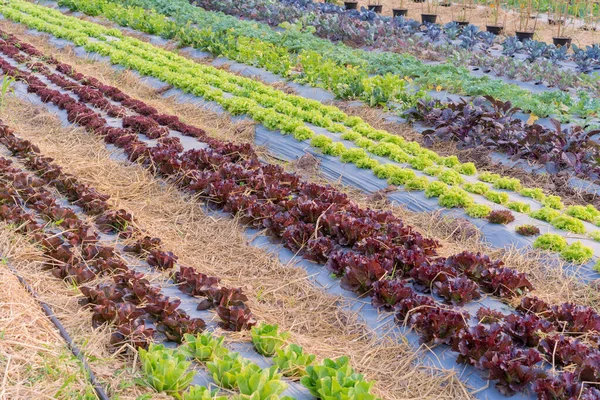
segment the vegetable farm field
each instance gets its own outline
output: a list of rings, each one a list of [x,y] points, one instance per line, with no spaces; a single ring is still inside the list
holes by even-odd
[[[191,0],[0,0],[0,334],[0,399],[357,400],[456,399],[600,400],[600,44],[598,2],[584,0],[439,1]]]

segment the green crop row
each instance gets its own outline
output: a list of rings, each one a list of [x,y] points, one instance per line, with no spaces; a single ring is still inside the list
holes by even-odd
[[[598,115],[600,100],[592,99],[582,101],[562,91],[553,91],[533,93],[516,85],[487,77],[473,77],[467,69],[447,63],[436,65],[426,64],[409,55],[389,52],[373,52],[350,48],[342,43],[333,43],[316,37],[309,32],[302,32],[289,24],[285,33],[274,32],[268,25],[255,22],[240,21],[233,17],[205,11],[182,0],[59,0],[59,4],[93,15],[104,15],[117,23],[147,32],[178,40],[183,45],[189,45],[219,55],[224,55],[234,60],[259,66],[277,74],[331,90],[340,98],[361,98],[371,105],[392,104],[397,103],[401,108],[408,107],[424,93],[408,91],[405,78],[426,90],[443,89],[454,93],[472,96],[489,95],[504,101],[510,101],[516,106],[539,117],[553,115],[569,119],[571,114],[586,116]]]
[[[262,324],[252,329],[252,343],[259,354],[269,357],[273,356],[274,366],[262,368],[235,352],[229,350],[223,346],[224,338],[213,336],[210,332],[197,335],[186,334],[184,343],[176,349],[168,349],[161,345],[151,345],[148,350],[140,349],[140,358],[145,383],[157,391],[166,393],[178,399],[189,400],[226,400],[227,396],[219,395],[219,390],[212,391],[203,386],[191,385],[195,373],[190,370],[191,361],[199,363],[207,369],[214,382],[222,389],[240,392],[229,398],[233,400],[291,400],[290,396],[280,396],[290,386],[280,378],[285,377],[300,378],[300,382],[316,398],[323,398],[377,400],[376,396],[370,393],[374,382],[365,381],[362,375],[354,372],[348,362],[348,357],[341,357],[335,360],[326,359],[320,364],[315,363],[316,356],[304,352],[301,346],[286,343],[290,333],[285,332],[279,333],[277,325]]]

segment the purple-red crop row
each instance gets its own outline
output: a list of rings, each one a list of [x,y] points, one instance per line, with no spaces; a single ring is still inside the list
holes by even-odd
[[[110,210],[106,201],[109,197],[98,193],[95,189],[80,183],[72,176],[62,172],[61,168],[52,163],[52,159],[39,155],[39,150],[29,142],[18,138],[4,125],[0,123],[0,142],[14,154],[24,160],[24,164],[36,172],[40,178],[28,175],[15,168],[10,168],[10,160],[2,160],[7,165],[2,178],[11,180],[11,185],[3,194],[2,200],[21,198],[26,199],[24,204],[50,221],[55,221],[60,228],[65,230],[62,234],[67,240],[67,244],[56,236],[51,239],[52,246],[47,249],[47,254],[52,260],[53,274],[62,279],[68,278],[80,283],[93,279],[98,273],[108,271],[129,271],[121,258],[116,256],[114,248],[97,244],[99,236],[70,209],[58,206],[51,193],[43,188],[43,184],[50,184],[65,195],[73,204],[80,205],[88,214],[94,215],[97,228],[104,233],[118,233],[122,237],[138,237],[134,244],[125,247],[125,251],[146,255],[148,264],[159,269],[171,269],[178,258],[171,253],[160,250],[160,239],[146,236],[131,224],[134,219],[124,210]],[[173,276],[176,283],[181,283],[181,290],[189,294],[189,286],[203,282],[202,290],[195,290],[192,295],[205,297],[199,305],[202,310],[215,306],[224,328],[234,330],[245,328],[253,323],[251,313],[245,304],[247,299],[240,289],[230,289],[219,285],[219,279],[196,272],[193,268],[182,267]],[[171,340],[180,340],[184,333],[195,332],[205,324],[200,320],[191,319],[183,312],[161,314],[159,326]],[[113,315],[120,306],[112,301],[96,303],[94,321],[103,320],[98,315]],[[156,287],[151,289],[142,300],[149,304],[160,303],[179,304],[178,300],[167,300]],[[81,245],[80,251],[87,265],[77,261],[69,246]],[[111,290],[123,290],[116,281]],[[86,288],[84,294],[94,289]],[[91,259],[93,268],[88,269]],[[104,292],[108,285],[102,285]],[[143,285],[139,288],[143,289],[148,285]]]
[[[265,228],[273,235],[280,238],[285,246],[309,259],[326,264],[334,272],[342,276],[342,286],[358,292],[373,295],[373,305],[396,311],[399,320],[407,322],[419,332],[424,341],[448,344],[460,354],[459,362],[464,362],[486,371],[490,378],[498,381],[498,387],[506,393],[525,389],[531,381],[540,398],[570,398],[572,393],[582,393],[583,398],[599,398],[600,393],[593,387],[582,385],[580,378],[600,375],[597,367],[576,361],[571,348],[584,348],[595,355],[597,343],[591,346],[566,334],[561,338],[560,319],[548,319],[531,315],[503,315],[492,310],[480,309],[476,316],[482,323],[470,327],[468,314],[449,307],[441,307],[428,296],[418,295],[413,289],[432,290],[452,303],[459,304],[480,296],[477,288],[506,297],[512,297],[532,288],[526,277],[485,256],[466,252],[447,258],[435,257],[437,243],[423,237],[389,213],[362,209],[333,188],[302,182],[296,175],[285,173],[281,168],[259,162],[250,146],[229,144],[207,138],[205,134],[193,135],[208,143],[210,148],[184,151],[169,144],[161,144],[152,148],[136,139],[130,128],[110,128],[96,123],[104,119],[88,107],[50,89],[30,74],[6,68],[28,84],[31,91],[44,93],[46,102],[52,102],[73,115],[73,119],[92,132],[102,135],[110,140],[125,150],[130,159],[143,162],[156,172],[171,178],[187,190],[203,196],[227,212],[239,215],[244,223],[254,227]],[[550,348],[560,347],[561,359],[577,366],[575,370],[549,378],[540,362]],[[60,68],[70,77],[98,90],[117,102],[131,99],[119,91],[78,74],[71,68],[61,64]],[[205,292],[206,278],[186,280],[188,293]],[[76,117],[81,105],[86,108],[85,115],[91,117],[82,121]],[[186,126],[170,115],[169,120],[182,124],[177,128],[168,127],[183,133]],[[145,124],[137,124],[135,132],[145,134]],[[146,112],[146,116],[162,125],[153,112]],[[584,323],[580,328],[596,330],[594,324]],[[494,322],[490,327],[482,322]]]

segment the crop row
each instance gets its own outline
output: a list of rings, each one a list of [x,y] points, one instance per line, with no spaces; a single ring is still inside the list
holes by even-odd
[[[175,38],[184,46],[188,45],[242,62],[259,66],[285,77],[328,89],[341,99],[360,98],[372,106],[385,105],[406,109],[413,105],[418,98],[428,98],[422,90],[416,93],[408,84],[407,80],[425,89],[443,89],[472,96],[489,95],[504,101],[509,100],[522,109],[542,117],[553,115],[562,120],[569,121],[571,115],[596,116],[600,108],[600,100],[590,98],[586,91],[580,91],[576,97],[561,91],[551,91],[535,94],[518,86],[491,79],[473,77],[466,71],[459,72],[458,68],[447,65],[439,66],[423,65],[419,71],[390,71],[391,67],[374,69],[369,63],[378,55],[359,50],[348,50],[356,59],[350,64],[338,54],[342,44],[334,45],[330,48],[320,43],[309,47],[304,40],[300,51],[296,42],[282,43],[281,34],[270,33],[280,39],[268,41],[255,33],[249,33],[224,17],[215,17],[184,2],[174,12],[172,7],[168,8],[158,0],[129,0],[127,4],[140,4],[149,9],[164,9],[169,17],[137,7],[125,7],[111,0],[96,3],[89,0],[60,0],[59,4],[93,15],[103,15],[120,24],[170,39]],[[401,57],[395,53],[379,54],[386,63],[391,63],[390,58]],[[418,63],[402,59],[402,65]],[[183,25],[181,21],[188,21],[188,25]],[[249,49],[261,49],[255,53]],[[236,29],[225,29],[234,25]]]
[[[109,321],[117,326],[111,342],[117,344],[126,340],[136,347],[147,347],[154,335],[154,329],[146,327],[144,320],[150,316],[167,338],[180,343],[185,339],[185,343],[180,351],[197,359],[210,348],[211,356],[200,361],[211,360],[215,379],[225,389],[239,388],[243,395],[260,394],[256,399],[275,399],[271,395],[279,395],[288,385],[276,378],[276,370],[280,368],[286,376],[305,375],[304,370],[314,363],[315,356],[304,354],[301,347],[294,345],[281,349],[288,334],[278,334],[275,327],[262,324],[252,330],[252,337],[258,352],[265,356],[271,356],[281,348],[276,367],[269,368],[269,380],[258,379],[265,371],[233,354],[226,355],[220,345],[224,339],[214,341],[209,334],[194,337],[205,325],[201,319],[189,319],[183,311],[177,310],[180,300],[172,300],[160,294],[160,288],[151,286],[141,273],[128,269],[121,260],[117,265],[113,248],[92,243],[94,239],[85,225],[80,224],[79,231],[87,231],[82,248],[86,263],[93,267],[106,263],[101,272],[118,271],[113,276],[114,284],[100,284],[94,287],[81,286],[80,290],[87,299],[85,303],[92,307],[94,327]],[[132,244],[126,245],[123,251],[140,255],[146,252],[148,264],[160,270],[173,269],[178,256],[159,250],[160,239],[143,236],[133,223],[131,216],[123,210],[111,212],[107,203],[108,197],[80,183],[72,176],[64,173],[28,141],[19,138],[3,124],[0,131],[0,143],[36,172],[39,178],[34,178],[10,167],[10,162],[2,158],[2,178],[10,180],[9,187],[14,187],[16,192],[7,193],[13,200],[27,198],[22,204],[34,209],[63,229],[74,230],[76,216],[68,209],[57,206],[50,193],[42,188],[44,184],[53,186],[94,218],[99,229],[104,233],[117,233],[122,238],[141,237]],[[252,326],[251,314],[244,303],[247,299],[240,289],[231,290],[219,285],[219,279],[196,272],[193,268],[180,266],[172,277],[180,290],[188,295],[205,297],[198,305],[198,310],[217,306],[217,314],[224,320],[220,325],[223,329],[238,330]],[[162,357],[153,357],[141,350],[141,359],[150,385],[177,396],[185,382],[190,382],[194,372],[188,372],[189,363],[169,363]],[[99,271],[74,267],[52,260],[53,274],[62,279],[72,279],[78,284],[91,280]],[[348,376],[355,380],[355,385],[345,385],[341,393],[359,391],[371,399],[376,398],[368,394],[374,382],[365,382],[362,377],[352,371]],[[51,243],[54,251],[49,257],[59,254],[63,261],[68,253],[55,236],[42,244],[46,246]],[[324,377],[312,376],[305,385],[317,396],[326,395],[319,382]],[[196,399],[202,389],[192,387],[184,398]],[[150,345],[149,351],[173,352],[159,345]],[[341,358],[336,365],[351,370],[347,363],[347,358]],[[68,232],[63,234],[72,243],[78,238]],[[148,106],[130,101],[136,108],[150,110]],[[228,370],[221,365],[228,360],[233,363]],[[245,371],[234,371],[243,364]],[[241,316],[235,310],[244,310]],[[60,215],[65,221],[56,220]],[[309,371],[319,366],[310,366]],[[72,260],[69,264],[79,264]]]
[[[309,1],[293,1],[270,2],[262,0],[254,0],[241,4],[231,1],[198,0],[194,3],[205,9],[260,21],[275,27],[285,22],[301,26],[323,38],[363,46],[374,46],[383,50],[399,52],[409,52],[418,57],[428,56],[432,53],[439,58],[447,57],[454,63],[465,65],[466,61],[484,60],[488,63],[492,63],[499,58],[488,53],[490,46],[497,44],[497,36],[479,30],[476,26],[463,27],[453,22],[444,25],[434,24],[422,24],[414,20],[401,17],[393,18],[381,16],[369,11],[344,10],[333,4]],[[574,74],[560,70],[557,64],[569,58],[577,64],[578,70],[585,73],[598,68],[600,60],[600,49],[598,45],[588,46],[584,49],[573,47],[573,54],[567,54],[568,48],[561,48],[532,40],[522,43],[514,37],[509,37],[502,44],[502,54],[510,57],[520,53],[527,55],[527,61],[532,63],[532,70],[527,68],[527,64],[519,61],[510,64],[522,68],[534,75],[526,80],[545,80],[544,73],[549,72],[552,76],[548,81],[565,79],[567,85],[577,84],[595,90],[598,77]]]
[[[417,295],[407,282],[387,277],[407,278],[418,275],[413,281],[425,287],[435,287],[436,293],[457,304],[478,296],[469,278],[479,282],[485,289],[508,297],[528,287],[525,278],[484,257],[465,253],[446,259],[430,257],[436,244],[413,232],[387,213],[361,210],[331,188],[301,183],[297,177],[257,161],[249,148],[232,156],[231,148],[220,144],[219,148],[192,150],[181,154],[173,143],[161,144],[151,149],[130,135],[126,140],[116,142],[136,161],[144,160],[163,175],[182,178],[184,186],[210,199],[225,210],[240,215],[243,221],[256,227],[265,227],[281,238],[288,248],[299,250],[304,257],[325,261],[333,272],[345,272],[341,282],[347,289],[374,294],[374,304],[397,311],[400,321],[406,320],[422,334],[423,340],[449,344],[467,354],[478,351],[479,355],[465,356],[464,361],[488,371],[493,379],[501,379],[499,387],[507,392],[524,389],[528,383],[538,377],[537,391],[581,389],[581,385],[569,375],[561,375],[556,379],[542,380],[544,372],[534,365],[539,362],[540,353],[532,349],[519,350],[514,343],[533,343],[539,332],[567,332],[595,331],[600,317],[588,308],[566,304],[556,307],[556,313],[543,319],[535,316],[506,316],[500,328],[480,326],[473,328],[467,327],[464,313],[436,305],[430,297]],[[479,329],[481,336],[495,331],[492,345],[482,350],[482,344],[472,345],[460,344],[460,337],[472,329]],[[101,121],[88,108],[87,119],[80,119],[71,113],[70,120],[78,121],[92,131],[102,134]],[[113,101],[132,102],[113,88],[101,85],[101,92],[110,93]],[[327,243],[335,241],[340,246],[356,248],[347,252],[329,251]],[[36,91],[43,91],[45,102],[61,94],[52,94],[39,83]],[[389,265],[382,264],[386,254],[395,253]],[[486,310],[479,312],[478,320],[490,315],[498,315]],[[498,356],[491,361],[480,362],[485,354]],[[564,345],[584,345],[567,337]],[[514,361],[515,356],[528,356],[526,363]],[[318,218],[328,228],[315,230]],[[499,370],[509,369],[508,375],[501,377]],[[378,233],[386,232],[376,240],[368,240]],[[149,116],[160,119],[158,115],[148,112]],[[334,207],[338,212],[327,214]],[[121,128],[110,128],[113,133]],[[585,389],[592,395],[594,389]],[[219,142],[212,140],[213,147]]]
[[[504,216],[503,212],[492,212],[488,206],[475,204],[470,196],[460,189],[449,189],[446,184],[455,185],[464,182],[456,170],[469,174],[469,164],[457,164],[457,159],[445,158],[440,164],[455,167],[450,169],[439,166],[433,168],[431,160],[423,157],[413,157],[409,164],[432,175],[436,175],[441,179],[430,184],[426,177],[418,177],[410,170],[389,166],[372,166],[377,177],[389,178],[391,184],[402,185],[411,190],[424,190],[427,197],[436,196],[440,197],[440,204],[446,207],[465,206],[468,214],[475,217],[488,217],[489,221],[501,223],[509,222],[510,214]],[[597,216],[593,207],[572,206],[567,209],[567,216],[551,208],[563,208],[562,202],[554,196],[546,197],[537,189],[521,189],[519,180],[503,178],[489,174],[481,174],[480,179],[493,183],[496,188],[518,190],[541,201],[548,207],[531,213],[532,216],[551,222],[556,227],[583,234],[583,223],[570,215],[580,216],[577,212],[584,212],[585,219],[592,221]],[[110,104],[97,93],[88,88],[81,87],[61,78],[46,68],[39,62],[33,62],[28,56],[19,54],[22,48],[29,48],[27,44],[5,34],[8,41],[3,40],[0,49],[3,53],[22,63],[28,63],[31,69],[43,75],[55,84],[76,94],[81,99],[104,109],[111,116],[122,115],[124,111]],[[536,246],[548,250],[560,251],[567,260],[574,262],[585,262],[592,256],[592,250],[578,242],[568,247],[561,237],[548,243],[546,235],[536,241]],[[528,212],[529,205],[518,202],[508,202],[508,195],[488,190],[485,184],[465,183],[463,187],[478,194],[485,194],[487,198],[521,212]],[[396,144],[387,143],[376,145],[368,139],[362,139],[381,150],[390,151]],[[326,138],[317,136],[311,141],[315,146],[323,148],[331,144],[331,140],[327,141],[317,141]],[[168,133],[153,128],[153,132],[148,134],[152,139]],[[397,152],[389,155],[397,159],[401,152],[407,157],[411,157],[398,147]],[[136,120],[129,117],[126,121],[127,126],[137,124]],[[359,155],[354,151],[355,162],[360,163]],[[405,146],[406,151],[414,150],[409,146]],[[69,67],[63,67],[62,71],[68,71]],[[364,150],[361,154],[366,157]],[[557,240],[562,242],[557,245]]]
[[[460,164],[455,157],[440,157],[435,153],[420,147],[417,143],[409,142],[383,131],[374,130],[353,117],[349,117],[337,110],[338,119],[346,118],[346,125],[357,124],[340,136],[344,139],[351,139],[360,147],[367,148],[372,154],[385,157],[397,162],[407,162],[411,167],[421,170],[430,175],[437,175],[439,180],[429,183],[426,177],[416,177],[412,170],[388,164],[381,165],[378,161],[370,157],[365,150],[358,148],[348,149],[340,142],[333,143],[331,139],[321,136],[315,136],[311,142],[314,146],[322,148],[325,153],[339,156],[343,162],[352,162],[362,168],[372,168],[378,177],[389,178],[390,183],[415,190],[425,190],[426,197],[439,196],[441,205],[445,207],[466,206],[469,214],[476,217],[484,217],[491,212],[488,206],[474,204],[473,198],[465,191],[459,188],[448,188],[446,183],[453,185],[462,184],[464,180],[457,171],[467,175],[477,173],[472,163]],[[551,223],[557,228],[582,234],[586,229],[577,218],[593,222],[599,212],[591,206],[586,207],[574,206],[567,209],[567,216],[549,208],[563,208],[562,202],[555,196],[546,196],[539,189],[521,188],[518,180],[498,177],[483,172],[478,178],[494,183],[496,188],[518,190],[523,194],[551,207],[532,212],[532,216]],[[563,251],[563,255],[568,261],[581,262],[587,261],[591,255],[590,249],[577,242],[575,246]],[[505,204],[515,211],[528,212],[527,205],[520,202],[509,202],[507,194],[490,191],[485,195],[495,203]],[[479,195],[487,191],[484,186],[467,183],[463,187]],[[234,106],[234,111],[241,112],[231,98],[222,99],[222,102]],[[260,116],[264,116],[264,109],[258,105],[255,111]],[[342,125],[334,122],[329,129],[334,130]],[[333,107],[324,107],[325,112],[331,111]],[[497,222],[511,222],[503,218]],[[598,238],[593,231],[590,237]],[[96,36],[101,37],[101,33],[97,31]],[[286,125],[291,121],[281,121]],[[491,220],[496,221],[494,213]]]
[[[140,358],[146,379],[158,392],[165,392],[183,400],[217,399],[226,400],[227,396],[218,396],[218,391],[212,391],[202,386],[190,386],[194,372],[189,371],[190,360],[195,361],[206,368],[215,382],[219,387],[228,391],[237,390],[240,394],[233,395],[229,399],[240,400],[250,399],[261,400],[292,399],[287,396],[279,397],[288,386],[280,377],[301,378],[300,383],[306,387],[315,398],[328,398],[377,400],[370,392],[374,382],[367,382],[361,374],[355,373],[348,363],[348,357],[341,357],[335,360],[326,359],[319,364],[315,363],[315,356],[304,352],[301,346],[293,344],[285,345],[289,336],[289,332],[279,332],[277,325],[262,324],[252,329],[252,342],[256,351],[266,357],[273,357],[273,366],[262,368],[223,346],[223,337],[216,337],[209,333],[195,336],[186,334],[184,343],[176,349],[167,349],[160,345],[151,346],[148,351],[140,350]]]
[[[273,72],[317,86],[321,86],[334,91],[337,96],[343,98],[361,98],[371,105],[391,101],[408,105],[418,103],[406,113],[412,119],[424,120],[435,129],[427,134],[428,138],[434,140],[455,140],[468,147],[482,146],[522,158],[536,160],[553,173],[566,169],[585,176],[598,170],[597,159],[598,148],[588,142],[595,132],[586,132],[580,127],[564,129],[559,126],[549,129],[537,124],[528,124],[515,117],[516,108],[492,98],[477,98],[474,102],[444,103],[439,101],[417,100],[421,95],[407,92],[405,80],[396,75],[389,74],[369,77],[367,70],[353,67],[348,69],[344,64],[334,66],[331,61],[325,61],[316,51],[304,50],[297,54],[296,49],[270,43],[260,43],[260,38],[242,36],[239,32],[224,29],[214,32],[205,28],[207,23],[218,28],[222,21],[213,21],[204,15],[206,11],[198,11],[199,15],[193,14],[204,29],[180,25],[168,18],[137,8],[126,8],[115,3],[89,2],[85,0],[65,0],[64,4],[92,15],[104,14],[116,22],[150,33],[178,39],[181,44],[209,50],[216,54],[222,54],[238,61],[263,67]],[[255,103],[238,104],[229,107],[232,112],[252,112]],[[299,138],[309,134],[304,128],[294,123],[298,128]],[[295,127],[284,126],[282,131],[296,133]],[[293,67],[300,64],[301,74],[293,74]],[[261,48],[260,52],[249,50]],[[334,131],[344,133],[335,127]]]

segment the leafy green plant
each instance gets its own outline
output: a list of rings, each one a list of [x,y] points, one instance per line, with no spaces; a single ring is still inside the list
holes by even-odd
[[[542,189],[538,188],[523,188],[518,192],[522,195],[526,197],[532,198],[540,202],[546,197]]]
[[[273,325],[262,323],[258,326],[254,326],[251,330],[252,343],[259,354],[270,357],[274,355],[278,349],[284,346],[286,340],[290,337],[290,333],[286,332],[278,333],[278,325]]]
[[[490,183],[494,183],[496,180],[500,179],[500,175],[498,174],[487,172],[483,172],[479,174],[478,178],[480,181]]]
[[[563,249],[567,247],[567,242],[565,238],[557,234],[553,234],[547,233],[549,234],[544,234],[538,237],[535,241],[533,245],[534,248],[559,252],[563,250]]]
[[[582,221],[567,215],[562,214],[558,216],[550,221],[551,225],[552,225],[558,229],[565,230],[574,233],[581,234],[585,233],[585,227]]]
[[[493,202],[498,204],[505,205],[509,202],[509,196],[507,193],[503,192],[491,191],[487,191],[484,195],[487,199]]]
[[[389,184],[394,185],[401,186],[410,180],[414,179],[416,176],[415,172],[412,170],[404,168],[400,168],[393,173],[390,177],[388,181]]]
[[[482,195],[488,191],[489,191],[489,186],[484,183],[481,182],[471,183],[468,182],[463,185],[463,189],[471,193],[478,194]]]
[[[355,163],[359,160],[364,158],[368,158],[367,154],[364,149],[360,148],[349,148],[340,156],[340,160],[345,163]]]
[[[570,245],[565,247],[561,252],[561,257],[567,261],[574,263],[580,264],[584,264],[592,258],[593,254],[593,250],[589,247],[582,244],[581,242],[577,241]]]
[[[233,397],[237,400],[274,400],[279,399],[279,395],[289,386],[286,383],[280,380],[281,375],[277,374],[277,366],[273,366],[269,368],[263,369],[254,364],[249,364],[240,371],[237,376],[237,387],[241,394]]]
[[[225,337],[214,337],[209,331],[196,336],[189,334],[184,334],[184,344],[179,348],[179,352],[189,358],[191,358],[201,362],[209,361],[216,357],[222,357],[230,351],[222,346]]]
[[[600,231],[596,230],[595,231],[589,232],[588,235],[591,238],[596,241],[599,241],[600,243]]]
[[[429,184],[425,190],[425,196],[428,198],[434,197],[438,197],[445,193],[449,190],[449,186],[444,183],[439,181],[434,181],[429,183]]]
[[[564,208],[564,204],[562,202],[560,196],[550,195],[548,196],[547,196],[542,200],[542,204],[546,206],[557,210],[561,210]]]
[[[468,163],[464,163],[454,166],[453,168],[458,172],[465,175],[472,176],[476,174],[477,170],[475,164],[471,162],[466,162]]]
[[[449,185],[459,185],[463,183],[465,179],[461,177],[459,173],[452,169],[447,169],[439,174],[438,177],[439,180]]]
[[[474,204],[467,207],[466,207],[465,211],[468,216],[475,218],[484,218],[488,216],[492,210],[489,206],[482,204]]]
[[[144,380],[158,392],[164,392],[177,398],[181,398],[181,394],[191,383],[194,375],[194,371],[187,371],[191,363],[187,361],[184,355],[172,349],[167,349],[162,345],[151,344],[148,350],[142,349],[138,350],[144,376]]]
[[[521,184],[519,179],[515,178],[504,177],[500,177],[493,182],[493,186],[498,189],[503,189],[508,190],[517,191],[521,188]]]
[[[510,202],[505,206],[508,208],[514,211],[527,214],[529,213],[531,208],[529,204],[524,202],[514,201],[515,202]]]
[[[15,82],[15,78],[11,76],[4,76],[2,80],[2,83],[0,87],[0,107],[4,106],[5,99],[8,93],[10,93],[15,90],[14,89],[11,85]]]
[[[237,376],[244,366],[244,362],[239,353],[231,352],[220,357],[213,357],[212,361],[206,363],[206,366],[211,373],[214,381],[220,386],[227,389],[234,389],[237,385]]]
[[[580,206],[582,205],[570,205],[565,211],[566,214],[573,217],[583,220],[587,221],[592,222],[598,217],[600,217],[600,212],[592,205]]]
[[[426,174],[430,176],[436,176],[440,174],[440,173],[444,171],[444,168],[440,166],[434,165],[427,167],[422,171]]]
[[[439,205],[446,208],[463,207],[469,206],[474,202],[472,197],[465,191],[457,187],[452,187],[443,194],[439,196],[438,201]]]
[[[194,385],[189,387],[188,391],[183,394],[183,400],[227,400],[227,396],[218,396],[218,388],[212,391],[207,388],[203,386]]]
[[[551,208],[547,207],[546,207],[541,208],[541,209],[530,212],[530,217],[547,222],[549,222],[554,219],[560,216],[560,212]]]
[[[276,351],[277,355],[273,359],[274,362],[278,367],[284,376],[293,377],[300,377],[306,375],[306,367],[313,364],[315,360],[315,355],[305,354],[302,347],[295,344],[289,344],[289,345]]]
[[[425,190],[429,183],[429,181],[427,177],[420,176],[422,177],[416,177],[406,182],[405,186],[404,186],[406,190],[411,191],[418,191]]]
[[[301,382],[310,392],[315,397],[324,399],[333,396],[333,398],[341,398],[346,399],[350,391],[350,388],[354,388],[357,384],[364,381],[363,376],[354,372],[352,368],[349,366],[347,357],[341,357],[335,360],[325,359],[321,365],[311,365],[306,368],[306,375],[301,378]]]

